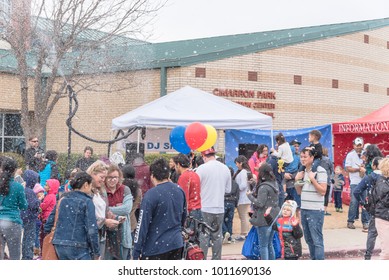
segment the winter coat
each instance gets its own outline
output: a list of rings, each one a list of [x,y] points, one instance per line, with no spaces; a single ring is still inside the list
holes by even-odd
[[[135,178],[137,181],[139,186],[142,191],[143,198],[145,194],[152,186],[150,175],[150,167],[144,162],[135,162],[134,161],[133,166],[135,170]]]
[[[281,258],[287,259],[290,258],[297,258],[301,257],[302,253],[302,247],[301,238],[303,237],[303,233],[302,229],[299,224],[292,226],[291,221],[295,218],[285,217],[279,217],[274,224],[272,216],[268,215],[265,218],[268,224],[271,225],[273,223],[273,227],[273,230],[277,231],[280,239],[281,247]]]
[[[279,202],[279,197],[278,199],[279,192],[278,187],[275,181],[266,181],[261,183],[252,193],[251,192],[248,196],[253,205],[253,213],[250,219],[250,223],[255,226],[268,226],[264,216],[265,212],[268,207],[272,207],[270,214],[272,217],[276,217],[280,211]]]
[[[291,174],[295,173],[299,170],[300,164],[300,158],[299,154],[296,154],[296,150],[294,146],[292,145],[290,145],[293,156],[293,160],[290,164],[285,167],[285,172],[287,173],[291,173]]]
[[[182,234],[182,227],[184,226],[187,214],[185,192],[176,184],[169,182],[159,184],[147,192],[142,201],[140,211],[139,220],[134,239],[133,259],[137,260],[140,256],[145,257],[157,255],[181,248],[184,246]]]
[[[54,161],[49,161],[45,164],[44,168],[39,171],[40,180],[40,184],[44,187],[46,186],[46,181],[49,179],[57,179],[58,181],[60,180],[60,176],[59,171],[57,165]]]
[[[376,189],[374,193],[375,193],[374,197],[376,202],[375,209],[375,217],[381,219],[388,221],[389,221],[389,178],[379,175],[381,176],[377,179],[376,184],[374,188]]]
[[[0,195],[0,220],[5,220],[10,221],[14,223],[22,224],[22,221],[20,217],[20,210],[26,210],[28,206],[26,198],[24,191],[24,187],[20,184],[16,182],[11,177],[10,184],[9,193],[6,195]]]
[[[121,245],[126,248],[132,248],[131,224],[130,214],[133,204],[133,197],[130,189],[126,186],[122,185],[118,188],[122,188],[124,190],[121,193],[122,197],[120,205],[115,206],[111,204],[111,193],[107,190],[108,199],[109,203],[109,210],[114,214],[120,216],[125,216],[126,218],[123,223],[121,227],[122,231],[121,241]]]
[[[57,199],[56,198],[57,192],[58,194],[60,184],[58,180],[54,179],[50,179],[46,182],[49,187],[48,193],[47,193],[40,206],[42,210],[41,216],[40,217],[42,221],[46,221],[49,216],[51,212],[54,208],[56,204]]]
[[[88,248],[92,256],[99,256],[99,250],[98,231],[95,213],[95,208],[92,199],[92,197],[80,191],[72,191],[64,194],[59,207],[57,226],[52,242],[55,245],[63,245],[84,248]],[[56,208],[55,206],[53,210],[44,226],[44,230],[46,233],[50,232],[54,224],[54,220]],[[73,259],[76,259],[76,254]]]
[[[42,158],[39,158],[35,157],[35,154],[39,152],[42,153],[43,153],[43,149],[39,148],[34,148],[30,147],[25,151],[24,158],[26,166],[29,170],[32,170],[36,172],[39,172],[39,168],[42,161]]]
[[[92,158],[87,158],[83,157],[79,159],[78,159],[75,164],[75,168],[79,168],[80,170],[85,171],[89,168],[90,164],[91,165],[96,161]]]
[[[24,189],[28,205],[28,206],[27,210],[22,210],[20,213],[21,218],[23,222],[23,224],[26,224],[32,222],[36,222],[38,215],[40,211],[40,201],[37,197],[35,193],[34,194],[33,189],[36,183],[38,183],[39,179],[39,174],[36,172],[32,170],[26,170],[23,175],[23,178],[26,184]]]
[[[364,205],[366,201],[365,200],[365,192],[370,190],[370,189],[376,185],[377,179],[381,177],[381,172],[377,170],[368,175],[364,176],[361,181],[356,187],[353,192],[354,197],[356,198],[360,205]]]

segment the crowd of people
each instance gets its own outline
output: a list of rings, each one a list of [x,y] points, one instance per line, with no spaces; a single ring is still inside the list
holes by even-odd
[[[363,229],[367,234],[365,259],[371,259],[377,236],[381,243],[381,258],[389,260],[389,242],[387,237],[389,224],[389,162],[375,144],[365,144],[361,136],[353,140],[353,150],[348,153],[342,166],[334,166],[328,156],[328,149],[320,144],[321,132],[313,129],[308,136],[311,145],[301,148],[298,140],[287,141],[282,133],[276,135],[276,148],[261,143],[251,157],[240,155],[234,159],[235,167],[227,166],[212,146],[197,156],[193,153],[173,155],[169,161],[159,157],[148,166],[142,154],[134,155],[130,162],[93,159],[93,147],[85,147],[84,154],[62,179],[57,166],[57,153],[53,150],[45,151],[39,147],[38,137],[29,138],[30,147],[25,153],[26,170],[21,170],[14,159],[0,156],[0,259],[23,260],[41,259],[45,235],[54,230],[52,242],[59,260],[138,260],[183,259],[188,239],[183,232],[199,232],[198,244],[205,259],[211,247],[211,259],[221,260],[223,243],[248,242],[248,235],[253,227],[257,239],[260,259],[273,260],[277,258],[273,242],[274,235],[279,238],[281,246],[280,258],[287,260],[298,260],[302,254],[301,239],[305,239],[311,260],[323,260],[325,256],[323,229],[325,216],[331,215],[327,208],[329,201],[334,200],[336,212],[343,212],[342,191],[349,182],[351,199],[346,223],[348,229],[355,230],[354,222],[361,217]],[[238,233],[232,231],[235,212],[240,222]],[[213,230],[206,232],[199,231],[197,221]]]

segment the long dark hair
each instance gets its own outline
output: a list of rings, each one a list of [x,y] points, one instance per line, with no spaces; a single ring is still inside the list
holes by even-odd
[[[366,154],[366,162],[368,163],[372,163],[372,160],[376,157],[381,157],[382,159],[383,155],[382,153],[376,144],[371,144],[367,146],[365,150]]]
[[[276,179],[275,175],[272,168],[270,164],[266,163],[264,163],[259,167],[258,174],[258,184],[259,184],[266,181],[275,181]]]
[[[81,172],[76,173],[73,179],[70,180],[70,184],[73,190],[81,189],[81,187],[86,183],[91,184],[92,182],[92,177],[88,173],[84,171],[79,171]]]
[[[136,179],[135,178],[135,168],[130,164],[124,164],[126,165],[122,166],[123,180],[122,184],[130,188],[133,199],[134,200],[137,198],[138,194],[139,185]]]
[[[248,164],[248,160],[244,155],[240,155],[233,161],[236,163],[240,163],[242,164],[242,168],[241,170],[239,169],[237,170],[233,177],[234,180],[238,174],[244,169],[248,172],[251,172],[250,166]]]
[[[17,162],[13,159],[5,157],[3,160],[1,164],[1,168],[2,172],[0,176],[0,195],[4,195],[5,196],[9,194],[10,188],[10,182],[13,178],[13,176],[17,168]]]

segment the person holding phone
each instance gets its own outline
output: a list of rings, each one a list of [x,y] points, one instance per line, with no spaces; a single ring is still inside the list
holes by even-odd
[[[126,260],[132,247],[131,224],[130,214],[132,209],[133,201],[133,197],[130,188],[122,184],[123,180],[123,175],[119,166],[113,164],[108,167],[107,177],[105,179],[105,186],[108,198],[108,203],[109,209],[117,218],[119,224],[116,228],[107,230],[107,241],[105,259],[112,260]]]

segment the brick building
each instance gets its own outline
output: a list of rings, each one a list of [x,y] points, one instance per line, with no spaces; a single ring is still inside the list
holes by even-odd
[[[73,121],[73,126],[88,136],[96,139],[107,140],[113,138],[114,132],[110,129],[112,119],[168,93],[187,85],[210,92],[272,116],[275,129],[291,129],[351,120],[365,115],[389,102],[389,18],[375,20],[264,32],[171,42],[130,46],[119,49],[122,60],[122,67],[115,73],[102,74],[90,73],[86,78],[97,79],[107,87],[122,83],[117,74],[132,76],[133,86],[127,90],[113,93],[101,92],[82,92],[78,94],[79,109]],[[3,121],[10,117],[16,123],[20,104],[19,84],[16,76],[12,72],[8,64],[1,59],[1,55],[9,50],[0,50],[0,102],[2,134],[1,139],[2,143],[7,141],[7,136],[4,131],[10,124]],[[63,99],[58,104],[48,123],[46,134],[46,147],[61,152],[66,152],[68,130],[65,122],[68,115],[68,100]],[[80,153],[85,145],[92,145],[97,153],[106,153],[107,145],[91,143],[73,134],[72,141],[72,150]],[[126,69],[129,60],[136,58],[143,61],[136,68]]]

